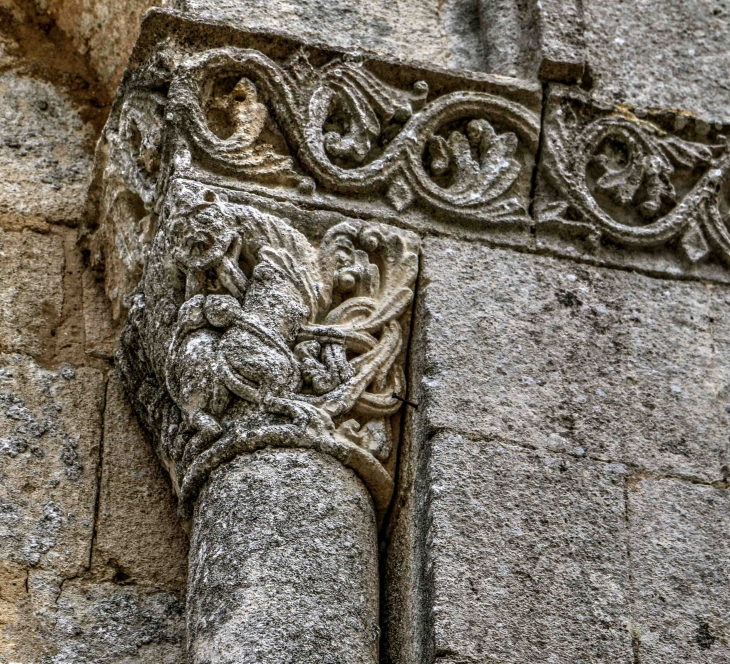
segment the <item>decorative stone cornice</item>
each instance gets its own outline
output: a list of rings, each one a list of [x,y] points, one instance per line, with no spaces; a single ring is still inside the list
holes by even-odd
[[[552,85],[546,108],[538,190],[535,205],[538,245],[613,264],[619,264],[671,275],[697,276],[727,281],[730,261],[730,231],[728,224],[730,205],[730,146],[727,127],[712,125],[686,114],[658,109],[649,111],[603,105],[591,100],[590,95],[578,89]]]

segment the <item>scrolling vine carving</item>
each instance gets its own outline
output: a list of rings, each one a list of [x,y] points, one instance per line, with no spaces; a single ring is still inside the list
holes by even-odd
[[[559,201],[541,207],[538,216],[539,223],[582,233],[592,237],[596,244],[602,236],[629,247],[655,247],[677,243],[686,259],[693,263],[701,262],[713,252],[730,262],[730,215],[728,211],[728,194],[730,178],[730,149],[724,137],[714,143],[687,140],[671,134],[649,121],[605,109],[598,112],[576,92],[552,99],[546,131],[542,172],[559,194]]]
[[[268,446],[311,447],[334,456],[361,476],[381,512],[389,502],[393,481],[387,467],[396,443],[392,427],[406,390],[403,372],[404,319],[411,305],[418,261],[418,236],[371,218],[340,217],[316,231],[318,221],[295,223],[264,201],[277,197],[296,201],[299,216],[314,217],[322,201],[315,193],[377,202],[376,210],[399,211],[417,207],[479,221],[528,224],[524,190],[530,174],[525,165],[537,150],[538,126],[536,115],[514,102],[476,88],[432,94],[428,82],[414,77],[401,86],[382,80],[361,56],[336,54],[313,65],[305,49],[293,50],[280,62],[257,50],[229,46],[192,52],[166,42],[155,47],[126,78],[99,152],[98,192],[107,275],[124,274],[127,282],[110,292],[118,311],[129,310],[117,360],[137,409],[154,437],[158,453],[169,471],[183,511],[189,510],[211,470],[240,453]]]
[[[399,211],[419,201],[443,211],[492,219],[527,216],[524,203],[514,192],[514,186],[523,168],[522,151],[534,152],[537,148],[538,126],[535,115],[517,104],[485,92],[461,91],[444,94],[428,102],[429,87],[425,81],[417,81],[410,90],[401,90],[381,82],[358,57],[340,57],[319,68],[312,67],[303,51],[281,66],[258,51],[227,47],[196,54],[178,65],[171,74],[165,112],[168,123],[164,145],[161,137],[159,148],[190,152],[189,160],[200,162],[206,168],[243,179],[293,185],[310,192],[316,186],[347,195],[382,194]],[[177,167],[185,164],[188,157],[178,154]],[[278,139],[278,149],[269,139]]]

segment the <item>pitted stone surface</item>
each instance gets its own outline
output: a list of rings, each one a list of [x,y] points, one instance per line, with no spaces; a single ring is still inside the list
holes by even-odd
[[[21,622],[6,629],[6,636],[14,641],[14,651],[6,661],[0,656],[0,661],[42,662],[47,664],[181,664],[184,660],[184,605],[174,593],[156,591],[133,585],[124,586],[111,583],[99,583],[78,579],[63,581],[52,574],[33,570],[29,574],[26,597],[19,603]]]
[[[95,0],[46,0],[41,7],[55,19],[59,28],[67,35],[78,52],[88,57],[102,81],[112,94],[123,73],[127,60],[137,37],[141,18],[145,11],[152,6],[164,4],[164,0],[125,0],[119,3],[112,1],[107,2]]]
[[[639,0],[632,2],[606,2],[602,0],[587,0],[584,4],[588,58],[598,96],[612,103],[622,103],[646,107],[659,106],[685,110],[711,121],[730,122],[730,91],[726,76],[730,63],[728,44],[730,37],[730,5],[724,0],[695,0],[689,3],[678,0]]]
[[[638,643],[637,655],[641,664],[673,664],[680,661],[689,664],[719,664],[729,660],[730,590],[728,575],[730,568],[730,546],[726,535],[730,526],[730,496],[726,490],[668,479],[648,478],[632,483],[628,496],[634,606],[632,611]]]
[[[117,375],[112,373],[108,384],[105,406],[102,468],[101,472],[98,517],[93,555],[93,567],[105,576],[121,582],[152,586],[184,593],[186,584],[188,543],[177,517],[174,498],[169,483],[130,405]]]
[[[277,664],[284,661],[294,664],[310,664],[316,660],[333,664],[376,664],[378,649],[378,564],[374,509],[367,491],[355,474],[330,457],[310,450],[266,450],[242,456],[215,470],[197,502],[191,544],[188,598],[189,655],[191,664]]]
[[[633,273],[590,267],[556,259],[528,255],[440,239],[427,240],[423,253],[416,360],[421,370],[415,394],[427,427],[475,431],[491,439],[629,463],[642,467],[714,480],[722,479],[722,467],[728,464],[727,414],[729,376],[722,347],[714,339],[727,338],[727,318],[721,315],[728,294],[725,286],[654,279]]]
[[[0,362],[0,558],[26,567],[45,569],[66,577],[80,574],[88,565],[93,528],[102,412],[104,381],[102,373],[94,369],[63,367],[57,371],[42,370],[31,358],[18,355],[2,355]]]
[[[473,441],[451,433],[439,433],[428,442],[428,532],[424,554],[436,656],[446,662],[498,661],[520,664],[527,662],[610,662],[628,664],[633,661],[629,623],[628,554],[623,494],[626,468],[620,464],[604,464],[483,441]]]
[[[92,164],[89,148],[93,140],[93,128],[83,122],[67,95],[48,83],[8,72],[0,74],[0,164],[0,217],[40,217],[51,222],[78,222],[83,212]]]
[[[261,0],[173,0],[169,5],[197,17],[226,21],[251,30],[274,29],[307,39],[342,47],[356,46],[406,59],[438,65],[483,70],[483,52],[478,39],[478,16],[476,2],[455,3],[432,0],[415,0],[390,3],[384,0],[377,0],[365,3],[358,0],[347,0],[335,3],[319,0],[308,2],[287,1],[278,3],[276,12],[272,12],[269,5]]]
[[[49,234],[45,235],[25,230],[20,232],[0,230],[0,351],[22,352],[37,356],[43,353],[61,317],[64,297],[63,286],[63,273],[65,265],[63,241],[60,236]]]

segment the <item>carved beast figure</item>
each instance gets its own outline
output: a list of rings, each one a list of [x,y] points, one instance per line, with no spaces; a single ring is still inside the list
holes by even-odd
[[[416,243],[411,234],[376,224],[352,220],[330,227],[316,247],[286,220],[246,205],[233,205],[198,185],[178,183],[151,249],[140,295],[129,320],[133,329],[124,337],[122,364],[133,374],[151,370],[135,368],[133,358],[145,358],[157,371],[159,388],[155,408],[147,408],[152,429],[159,430],[159,451],[171,473],[183,505],[189,504],[209,472],[219,463],[239,452],[267,445],[320,447],[355,468],[370,486],[377,503],[387,504],[392,481],[380,464],[392,447],[387,419],[400,405],[392,396],[403,389],[402,371],[396,361],[402,346],[402,331],[398,321],[410,304],[417,267]]]

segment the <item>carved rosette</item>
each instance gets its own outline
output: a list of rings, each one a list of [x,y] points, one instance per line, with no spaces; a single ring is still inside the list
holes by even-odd
[[[713,260],[730,264],[730,147],[725,133],[701,121],[669,112],[643,113],[640,118],[628,109],[603,106],[593,102],[583,91],[555,86],[548,100],[539,199],[536,209],[538,231],[554,231],[570,237],[583,237],[595,248],[609,242],[623,249],[625,253],[660,250],[677,255],[683,265],[690,266]],[[554,191],[554,196],[545,192],[546,186]]]

